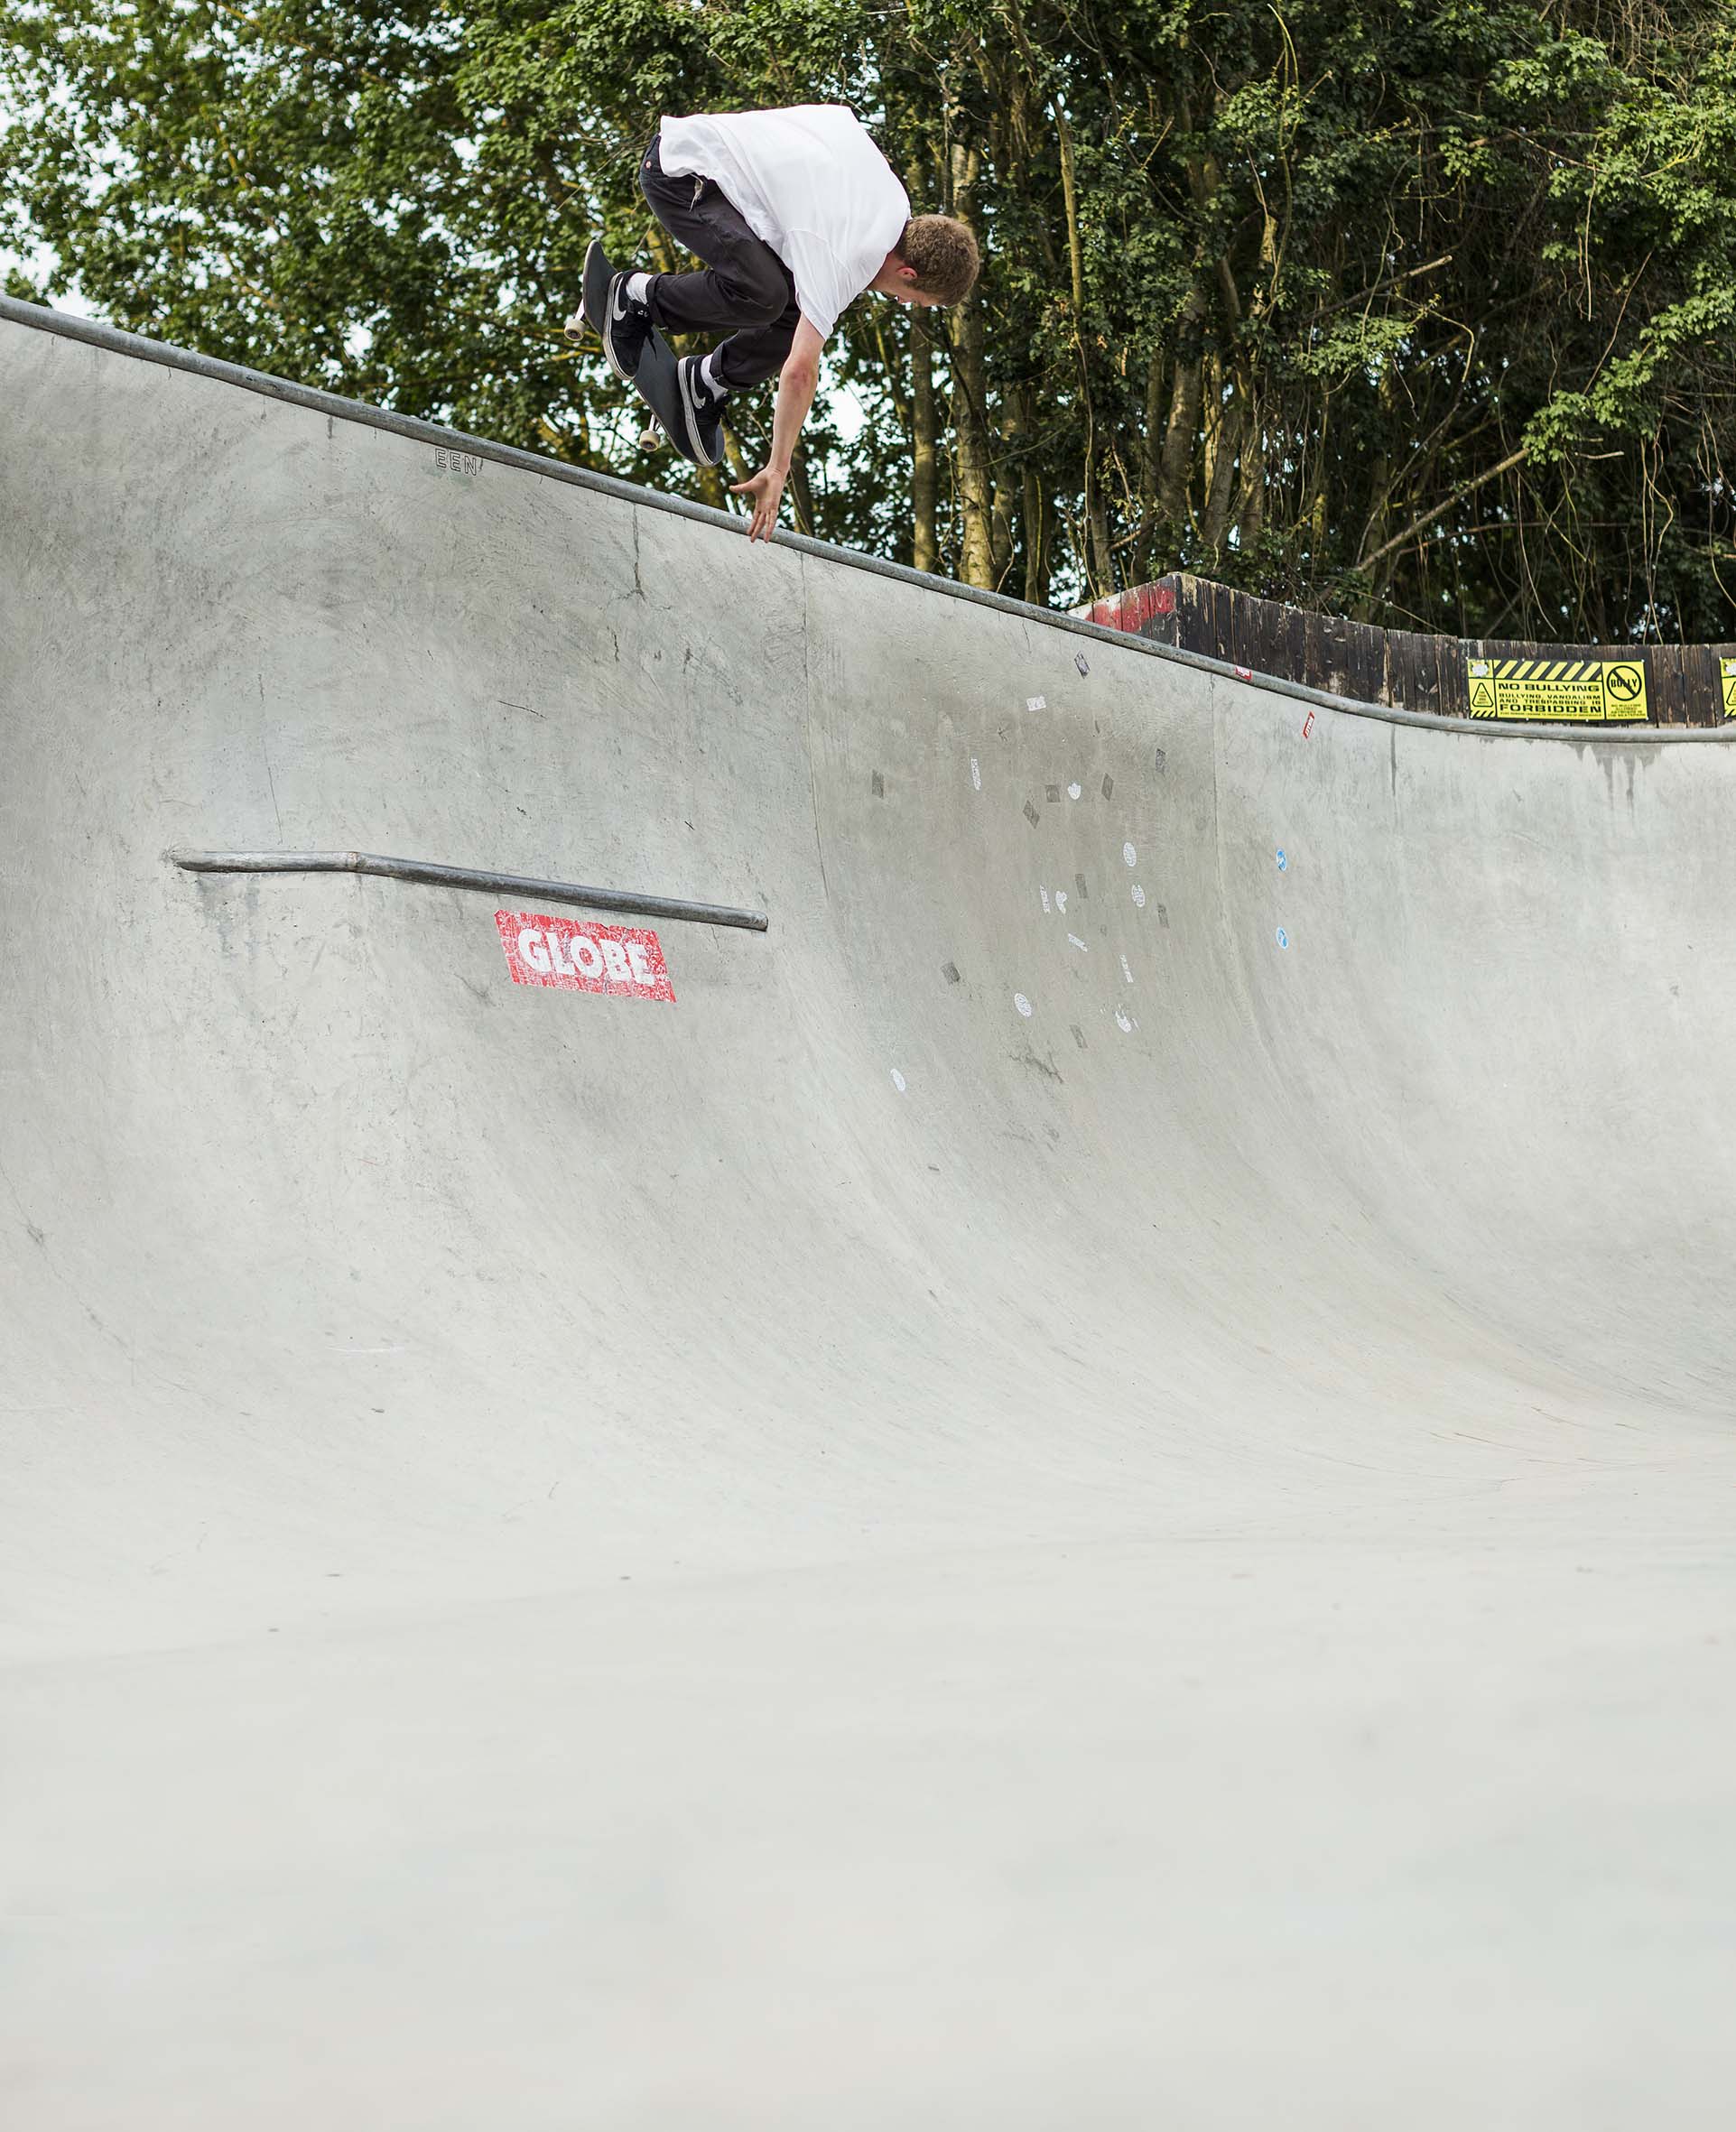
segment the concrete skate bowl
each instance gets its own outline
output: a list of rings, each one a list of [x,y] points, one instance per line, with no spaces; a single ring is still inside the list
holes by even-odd
[[[1735,2070],[1731,1500],[1735,756],[1710,738],[1525,737],[1366,712],[796,541],[750,549],[738,523],[11,304],[0,322],[5,658],[0,1166],[5,2118],[20,2130],[178,2127],[1583,2127],[1721,2121]],[[766,932],[355,873],[190,874],[169,853],[367,852],[765,913]],[[600,926],[655,932],[669,985],[583,989]]]

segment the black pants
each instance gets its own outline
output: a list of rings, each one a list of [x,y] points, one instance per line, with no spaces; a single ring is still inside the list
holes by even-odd
[[[674,332],[710,332],[735,328],[718,350],[714,374],[729,389],[746,389],[777,373],[790,350],[800,315],[793,276],[776,253],[754,234],[738,210],[710,178],[664,173],[655,137],[641,162],[640,180],[645,197],[661,225],[682,245],[706,263],[704,272],[652,275],[648,307],[656,324]]]

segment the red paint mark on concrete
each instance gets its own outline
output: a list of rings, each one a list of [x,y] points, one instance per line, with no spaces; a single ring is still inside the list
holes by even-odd
[[[1302,737],[1305,738],[1311,737],[1312,729],[1314,719],[1314,712],[1311,709],[1306,715],[1302,730]]]
[[[1134,587],[1099,600],[1083,611],[1087,618],[1096,624],[1137,635],[1151,619],[1175,612],[1174,586],[1160,582]]]
[[[673,1001],[675,996],[656,932],[649,930],[611,926],[540,914],[497,911],[496,919],[509,971],[515,984]]]

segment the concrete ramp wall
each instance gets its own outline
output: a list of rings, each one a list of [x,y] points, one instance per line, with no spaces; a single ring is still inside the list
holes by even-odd
[[[0,322],[0,1369],[5,1868],[14,1911],[0,2061],[20,2127],[1512,2125],[1713,2124],[1730,2079],[1732,1455],[1736,755],[1717,740],[1520,738],[1374,716],[795,542],[757,550],[714,516],[7,307]],[[766,933],[657,922],[673,1000],[513,983],[496,913],[644,922],[352,875],[190,876],[167,852],[357,849],[763,909]]]

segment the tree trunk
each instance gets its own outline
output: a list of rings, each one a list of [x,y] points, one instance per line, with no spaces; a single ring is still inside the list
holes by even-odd
[[[1238,394],[1244,411],[1239,450],[1240,468],[1234,516],[1243,551],[1251,551],[1261,536],[1265,514],[1266,468],[1260,418],[1251,364],[1241,363],[1238,370]]]
[[[1113,561],[1107,502],[1101,487],[1090,353],[1086,336],[1083,247],[1072,125],[1057,84],[1050,83],[1041,90],[1053,129],[1057,153],[1067,243],[1073,347],[1078,367],[1081,400],[1086,419],[1082,477],[1090,552],[1086,568],[1102,593],[1114,590]],[[1016,40],[1023,67],[1022,82],[1044,83],[1047,71],[1039,62],[1029,38],[1018,0],[1007,0],[1007,17]],[[1014,109],[1020,110],[1023,91],[1015,93]]]
[[[1012,564],[1015,541],[1016,499],[1020,492],[1019,469],[1024,425],[1017,396],[1009,393],[1004,401],[998,423],[999,461],[992,485],[991,543],[995,588],[1003,586]]]
[[[805,450],[799,444],[792,459],[788,483],[794,527],[798,533],[812,537],[814,531],[814,516],[812,488],[805,463]]]
[[[1208,555],[1216,559],[1224,549],[1234,488],[1235,463],[1242,426],[1243,409],[1239,397],[1217,407],[1215,422],[1208,425],[1209,466],[1206,500],[1201,524],[1201,542]]]
[[[912,564],[918,570],[935,572],[939,567],[936,514],[939,475],[938,449],[938,414],[933,369],[933,346],[925,322],[918,313],[911,320],[913,458],[911,487],[913,524]]]
[[[1108,510],[1100,483],[1092,479],[1088,491],[1088,531],[1091,551],[1091,589],[1093,598],[1106,598],[1117,590]]]
[[[1037,426],[1035,391],[1027,381],[1015,387],[1009,398],[1017,412],[1018,457],[1017,466],[1019,499],[1019,524],[1023,546],[1023,597],[1032,604],[1047,605],[1054,511],[1030,448]]]
[[[961,575],[967,585],[991,589],[994,584],[989,429],[987,399],[984,311],[980,301],[968,301],[949,312],[953,368],[952,418],[957,444],[958,495],[961,523]],[[973,194],[978,162],[976,154],[955,144],[952,151],[954,212],[974,228]]]
[[[1023,526],[1025,540],[1025,569],[1024,597],[1029,603],[1041,606],[1048,605],[1053,520],[1052,504],[1037,470],[1027,462],[1023,474]]]
[[[1324,577],[1329,530],[1329,445],[1332,440],[1332,404],[1329,394],[1323,401],[1320,415],[1314,429],[1314,473],[1313,487],[1301,514],[1308,528],[1311,574],[1317,583]]]
[[[952,324],[954,387],[952,394],[953,428],[957,440],[958,487],[961,525],[961,576],[967,584],[990,589],[994,582],[989,436],[984,403],[985,371],[983,320],[979,306],[965,304]]]
[[[1388,364],[1383,370],[1376,391],[1381,419],[1379,445],[1369,473],[1367,505],[1354,566],[1359,569],[1373,555],[1390,520],[1395,471],[1387,441],[1400,431],[1396,422],[1397,408],[1392,365]],[[1367,598],[1359,606],[1359,616],[1372,607]]]
[[[1178,325],[1176,357],[1168,416],[1159,464],[1157,491],[1158,512],[1174,535],[1185,528],[1189,515],[1189,490],[1201,414],[1202,391],[1198,336],[1206,308],[1202,292],[1195,285],[1189,290]]]
[[[1166,372],[1162,348],[1154,350],[1147,367],[1144,424],[1139,463],[1139,534],[1134,548],[1133,581],[1145,582],[1162,573],[1156,552],[1158,486],[1161,473],[1163,436],[1163,387]]]

